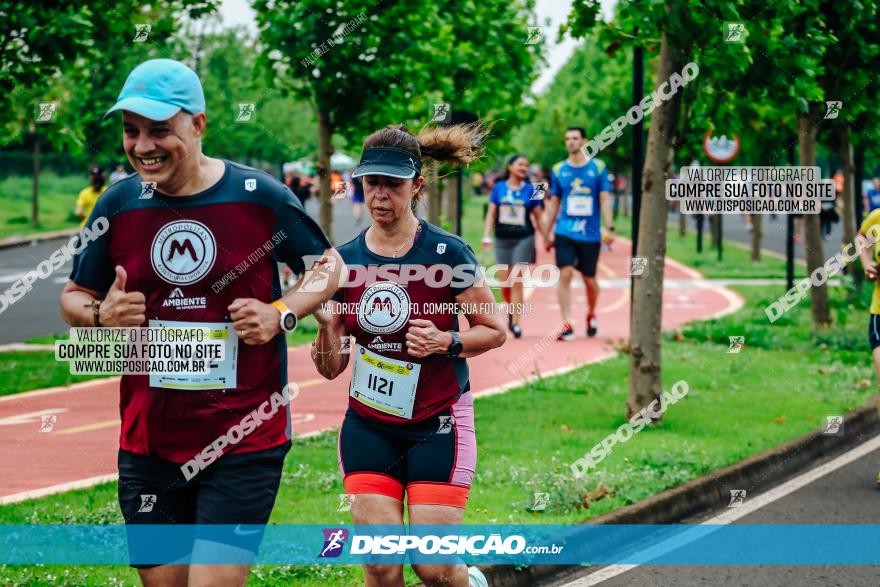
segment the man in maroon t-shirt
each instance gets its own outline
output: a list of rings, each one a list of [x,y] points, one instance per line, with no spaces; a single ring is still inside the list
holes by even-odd
[[[109,230],[80,251],[60,300],[63,318],[72,326],[188,328],[207,328],[226,345],[225,359],[211,366],[209,374],[171,376],[159,373],[124,375],[120,385],[119,500],[126,522],[130,526],[129,551],[145,585],[244,585],[262,532],[241,526],[266,524],[273,506],[290,440],[285,333],[295,329],[298,316],[310,314],[336,290],[343,265],[337,252],[287,187],[262,171],[203,155],[200,142],[206,127],[205,103],[200,82],[193,70],[168,58],[145,61],[131,72],[112,111],[122,111],[123,145],[135,174],[114,184],[101,196],[85,226],[109,224]],[[177,552],[167,543],[132,540],[135,524],[196,524],[194,539]],[[313,285],[315,272],[323,273],[323,287],[296,287],[282,298],[276,263],[283,262]],[[228,540],[213,530],[199,534],[208,524],[235,527]],[[320,258],[307,273],[304,257]],[[204,565],[199,562],[244,563]]]

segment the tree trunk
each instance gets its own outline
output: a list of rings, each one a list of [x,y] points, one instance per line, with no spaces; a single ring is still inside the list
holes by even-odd
[[[681,93],[677,92],[673,98],[653,111],[649,134],[643,176],[643,197],[640,211],[638,256],[647,257],[649,266],[645,276],[633,281],[632,320],[630,338],[631,357],[630,380],[626,414],[627,421],[641,409],[648,406],[661,395],[661,344],[662,294],[666,244],[667,216],[667,201],[665,197],[665,180],[670,177],[670,152],[677,125],[681,102]],[[656,85],[669,79],[670,75],[680,71],[687,62],[687,48],[675,46],[664,31],[662,35]]]
[[[718,238],[718,214],[709,214],[710,225],[711,245],[712,248],[717,248]]]
[[[457,206],[458,202],[457,193],[457,183],[454,177],[450,175],[450,180],[445,182],[445,199],[446,197],[445,206],[446,210],[445,215],[445,220],[450,224],[450,232],[454,231],[454,226],[457,216]]]
[[[440,226],[440,220],[442,200],[439,181],[437,178],[438,172],[438,163],[432,160],[428,160],[426,164],[427,170],[424,174],[430,182],[427,189],[427,218],[428,222],[436,226]]]
[[[853,152],[850,140],[850,127],[846,124],[842,124],[836,133],[838,138],[838,155],[844,176],[844,182],[843,191],[840,197],[840,212],[843,224],[843,243],[852,243],[855,239],[854,190],[854,179]]]
[[[679,236],[684,237],[687,233],[687,217],[681,211],[681,205],[679,201],[678,208],[678,230]]]
[[[33,164],[33,179],[32,202],[32,226],[36,229],[39,225],[39,179],[41,162],[40,139],[35,127],[33,133],[33,152],[32,156]]]
[[[857,229],[859,228],[863,219],[864,207],[864,195],[862,192],[862,182],[864,175],[864,149],[860,146],[856,151],[853,159],[854,165],[854,205],[851,211],[854,216],[854,223]],[[852,273],[857,291],[861,291],[863,285],[864,275],[860,269],[854,267]]]
[[[762,222],[762,215],[757,213],[752,215],[751,252],[751,260],[758,263],[761,259]]]
[[[331,199],[331,168],[330,159],[333,152],[331,142],[332,130],[330,118],[327,113],[320,111],[318,116],[319,122],[319,146],[317,169],[319,176],[319,222],[323,230],[332,241],[332,227],[333,205]]]
[[[818,102],[809,102],[809,113],[799,113],[799,157],[801,166],[816,166],[816,141],[817,127],[815,123],[818,116]],[[813,271],[822,266],[824,262],[824,254],[820,229],[820,223],[818,214],[804,214],[804,242],[808,272],[811,276]],[[825,328],[830,322],[827,283],[811,287],[811,306],[814,328]]]

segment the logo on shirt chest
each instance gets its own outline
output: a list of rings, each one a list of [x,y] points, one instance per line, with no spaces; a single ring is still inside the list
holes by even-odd
[[[367,344],[367,348],[379,352],[385,352],[390,351],[401,352],[403,349],[403,344],[400,342],[387,342],[377,335],[371,342]]]
[[[151,246],[151,260],[154,271],[165,281],[177,285],[184,285],[196,282],[203,278],[213,266],[216,259],[216,241],[213,234],[204,224],[194,221],[183,220],[171,222],[162,227],[156,235]]]
[[[202,309],[206,308],[206,296],[190,297],[186,297],[180,288],[176,286],[162,304],[163,308],[172,307],[181,310],[198,309]]]
[[[405,289],[393,282],[380,282],[367,287],[361,296],[358,307],[358,325],[366,332],[377,334],[385,334],[398,331],[408,322],[410,314],[410,299]]]

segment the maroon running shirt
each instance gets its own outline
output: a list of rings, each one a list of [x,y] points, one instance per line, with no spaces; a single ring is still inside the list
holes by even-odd
[[[463,239],[421,220],[421,228],[412,249],[403,257],[394,258],[379,256],[366,247],[364,232],[338,249],[349,271],[349,282],[338,290],[333,299],[344,303],[346,331],[354,337],[357,344],[382,357],[420,366],[411,419],[378,410],[353,397],[350,389],[349,404],[360,416],[383,422],[394,423],[418,422],[445,410],[463,393],[470,389],[468,367],[465,359],[436,354],[423,358],[412,357],[406,350],[406,334],[411,319],[428,319],[441,331],[458,331],[458,316],[451,307],[456,296],[473,285],[478,271],[478,261],[473,251]],[[398,276],[405,272],[401,267],[419,267],[425,269],[425,277],[401,280]],[[357,361],[359,349],[352,347],[350,361]],[[358,279],[358,272],[366,275],[367,279]],[[442,275],[453,276],[444,281]],[[371,266],[372,272],[364,271]]]
[[[143,193],[140,177],[135,174],[111,186],[99,199],[86,225],[90,226],[99,216],[109,219],[109,232],[92,242],[76,257],[70,279],[79,286],[105,293],[114,281],[114,267],[121,264],[127,272],[126,291],[140,291],[146,296],[146,327],[150,320],[221,323],[232,322],[227,309],[235,298],[253,298],[268,303],[282,296],[276,263],[286,262],[296,274],[304,269],[304,256],[321,254],[332,245],[287,187],[266,173],[225,160],[226,171],[220,181],[200,194],[182,197]],[[280,335],[264,345],[252,346],[238,340],[237,381],[223,389],[187,390],[151,387],[148,375],[123,375],[120,386],[121,448],[139,454],[152,455],[181,464],[191,459],[287,384],[286,339]],[[262,450],[285,443],[290,436],[289,410],[283,408],[238,443],[224,449],[224,454]]]

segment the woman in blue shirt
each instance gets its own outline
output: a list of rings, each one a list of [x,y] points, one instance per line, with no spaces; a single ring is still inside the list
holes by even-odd
[[[543,230],[540,209],[543,193],[535,194],[533,187],[528,181],[528,161],[524,155],[516,154],[508,160],[504,176],[497,181],[490,196],[484,228],[483,248],[488,250],[494,242],[490,234],[494,229],[496,262],[507,267],[496,274],[503,285],[510,278],[510,299],[504,299],[512,304],[509,316],[509,327],[516,339],[522,335],[520,322],[523,299],[523,266],[535,262],[535,228]]]

